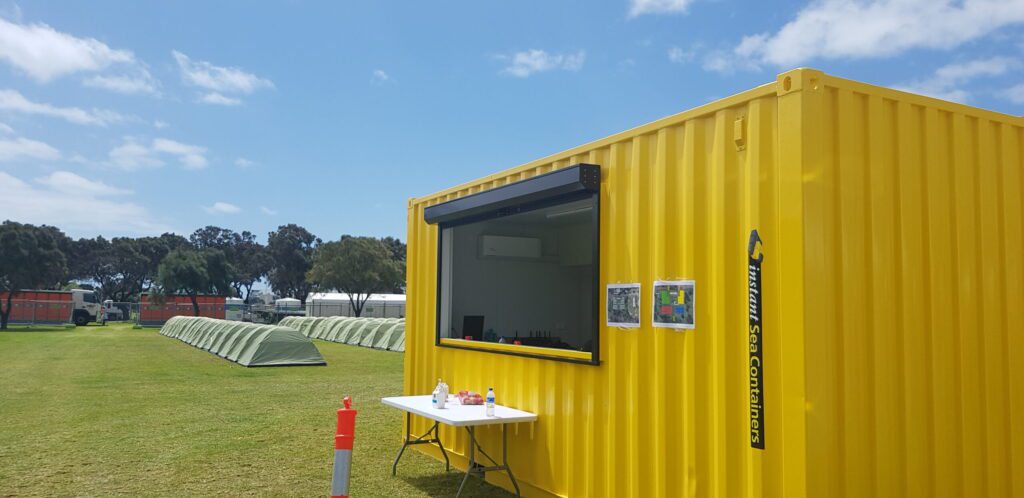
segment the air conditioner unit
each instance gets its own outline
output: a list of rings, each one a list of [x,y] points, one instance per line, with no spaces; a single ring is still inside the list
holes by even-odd
[[[487,235],[480,236],[480,257],[503,258],[532,259],[540,259],[542,252],[542,248],[541,239],[535,238],[518,237]]]

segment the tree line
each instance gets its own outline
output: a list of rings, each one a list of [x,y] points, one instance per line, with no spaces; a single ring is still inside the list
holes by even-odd
[[[301,226],[293,224],[283,225],[268,233],[267,244],[261,244],[253,233],[209,226],[196,230],[187,238],[170,232],[159,236],[72,239],[56,227],[5,221],[0,226],[0,292],[6,291],[8,299],[0,303],[0,329],[5,328],[14,296],[22,289],[64,289],[74,286],[96,289],[104,299],[121,302],[136,301],[144,293],[151,293],[157,298],[173,295],[189,296],[198,315],[197,296],[207,294],[239,297],[248,302],[255,284],[265,279],[277,295],[299,299],[304,304],[310,293],[317,291],[348,292],[355,314],[359,314],[371,293],[404,292],[406,248],[404,243],[393,237],[375,238],[344,235],[337,240],[325,242]]]

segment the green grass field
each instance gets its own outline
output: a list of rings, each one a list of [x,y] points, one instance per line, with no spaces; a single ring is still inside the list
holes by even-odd
[[[0,333],[0,496],[329,496],[336,413],[342,395],[353,395],[358,413],[351,496],[453,496],[463,474],[453,471],[445,475],[443,464],[413,451],[406,451],[396,478],[390,476],[391,463],[400,444],[402,414],[380,404],[379,397],[402,393],[402,354],[316,341],[329,366],[246,368],[147,329],[137,330],[122,325],[92,326],[76,328],[16,328]],[[467,496],[512,496],[474,477],[467,485]]]

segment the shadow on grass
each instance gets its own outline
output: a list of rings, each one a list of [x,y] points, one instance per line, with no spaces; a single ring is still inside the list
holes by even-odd
[[[466,473],[454,469],[446,473],[442,472],[432,475],[402,477],[400,469],[398,478],[415,487],[428,496],[433,497],[453,497]],[[499,487],[493,485],[476,476],[471,476],[466,483],[462,496],[469,497],[514,497],[515,495]]]

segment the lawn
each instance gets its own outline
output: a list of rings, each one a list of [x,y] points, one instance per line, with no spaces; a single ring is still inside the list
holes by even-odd
[[[380,404],[379,397],[402,393],[402,354],[315,340],[328,366],[245,368],[148,329],[138,330],[118,325],[76,328],[13,328],[0,336],[0,496],[329,496],[336,410],[343,395],[353,395],[358,413],[351,496],[452,496],[463,474],[453,471],[445,475],[443,464],[413,451],[405,452],[397,479],[390,476],[391,462],[400,444],[401,414]],[[474,478],[467,485],[467,496],[512,496],[504,491]]]

